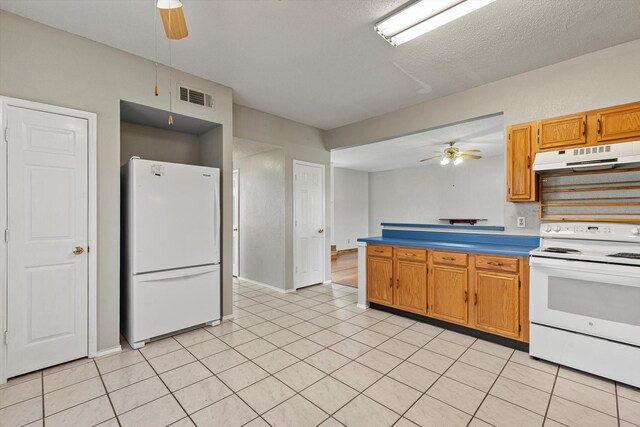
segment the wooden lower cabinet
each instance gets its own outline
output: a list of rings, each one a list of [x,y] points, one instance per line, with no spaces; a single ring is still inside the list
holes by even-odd
[[[388,246],[384,248],[377,246],[367,251],[367,293],[369,301],[414,313],[420,314],[520,341],[528,342],[528,259],[524,257],[480,254]]]
[[[427,266],[426,262],[415,262],[398,259],[396,263],[396,284],[395,307],[404,310],[427,315]]]
[[[393,305],[393,260],[390,258],[384,258],[369,255],[367,258],[367,294],[370,301],[386,305]]]
[[[489,332],[517,339],[520,333],[519,275],[488,271],[475,271],[475,285],[474,302],[475,308],[474,327]]]
[[[429,314],[433,317],[452,322],[463,324],[468,324],[468,311],[467,307],[468,299],[468,273],[467,268],[437,265],[433,265],[431,272],[430,301],[430,307]]]

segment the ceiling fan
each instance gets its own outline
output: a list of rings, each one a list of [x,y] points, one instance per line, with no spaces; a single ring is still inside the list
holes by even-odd
[[[188,32],[185,17],[183,11],[181,0],[157,0],[156,6],[159,9],[166,35],[170,40],[179,40],[188,36]]]
[[[481,158],[483,156],[476,155],[470,153],[479,153],[481,150],[474,149],[470,150],[460,151],[459,148],[455,147],[456,141],[448,142],[449,146],[444,149],[442,154],[441,154],[420,160],[420,162],[423,162],[438,158],[442,160],[439,162],[443,165],[448,165],[451,161],[455,165],[459,165],[466,158],[476,160]]]

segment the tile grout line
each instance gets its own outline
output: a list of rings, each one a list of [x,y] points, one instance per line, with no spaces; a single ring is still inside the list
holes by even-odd
[[[419,401],[425,396],[430,397],[443,403],[446,405],[464,413],[466,413],[453,406],[434,397],[427,395],[429,391],[445,374],[455,363],[459,361],[459,360],[471,347],[477,340],[477,338],[474,338],[474,341],[466,348],[464,352],[459,355],[447,369],[442,372],[438,377],[420,396],[414,403],[401,414],[401,418],[405,418],[405,416],[415,405]],[[442,328],[443,330],[434,337],[429,342],[436,338],[443,333],[446,329]],[[472,414],[470,421],[474,418]],[[431,371],[437,374],[437,372]]]
[[[103,386],[106,395],[113,412],[115,418],[117,423],[121,427],[121,423],[119,419],[112,401],[111,398],[109,391],[107,389],[106,384],[105,384],[97,364],[96,360],[94,359],[93,361],[99,377]]]
[[[186,415],[189,420],[193,422],[191,416],[174,394],[172,390],[168,386],[157,371],[155,367],[152,365],[144,354],[138,350],[138,351],[154,372],[158,378],[166,388],[169,393],[180,407]],[[139,406],[128,411],[123,412],[123,414],[129,412],[146,405],[152,402],[163,398],[168,395],[164,395],[158,398]],[[179,421],[186,417],[181,417],[175,422]],[[174,339],[178,344],[182,346],[181,343]],[[118,415],[118,421],[120,416],[121,414]],[[180,367],[174,368],[176,369]],[[182,365],[180,366],[186,366]]]
[[[235,395],[239,399],[246,405],[255,413],[259,416],[254,418],[249,421],[250,422],[254,421],[256,418],[260,418],[268,424],[270,423],[263,419],[261,414],[260,414],[253,408],[234,390],[221,378],[220,378],[203,363],[202,363],[201,359],[197,358],[188,348],[183,345],[180,341],[176,340],[183,348],[185,350],[193,357],[213,375],[217,379],[225,385],[232,393],[232,394],[216,401],[194,412],[194,414],[203,410],[229,397]],[[178,403],[186,413],[188,418],[195,424],[196,424],[191,417],[191,414],[188,413],[177,398],[174,395],[174,397]],[[261,369],[263,369],[249,358],[248,361],[253,363]],[[206,380],[206,378],[191,384],[185,387],[184,388],[202,381]],[[265,379],[269,377],[266,377],[262,379],[255,382],[256,383]],[[173,396],[173,392],[167,387]],[[253,383],[248,386],[244,388],[246,388],[254,384]],[[237,390],[239,391],[245,390],[243,389]],[[224,370],[220,373],[225,372]],[[235,366],[240,366],[239,364]],[[233,369],[233,367],[228,369]],[[256,338],[259,339],[260,337]],[[251,340],[254,341],[256,340]],[[247,341],[250,342],[252,341]],[[216,354],[218,353],[213,353]],[[187,365],[182,365],[185,366]],[[247,424],[249,423],[244,423]]]
[[[504,370],[515,353],[515,349],[507,360],[506,362],[485,394],[485,395],[476,409],[473,414],[472,417],[468,423],[467,426],[469,426],[471,422],[476,416],[478,412],[486,400],[489,395],[490,397],[490,393],[495,384],[501,376]],[[480,420],[485,421],[483,420],[479,418]],[[544,419],[543,417],[543,421],[544,423]],[[507,402],[510,403],[512,402]]]

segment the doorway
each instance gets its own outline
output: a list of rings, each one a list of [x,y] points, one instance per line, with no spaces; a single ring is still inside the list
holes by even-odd
[[[240,251],[239,244],[239,172],[236,168],[233,172],[233,258],[232,275],[237,278],[239,275],[239,255]]]
[[[326,242],[324,230],[325,226],[325,174],[324,165],[305,162],[295,160],[293,165],[294,183],[294,277],[294,288],[299,288],[324,282]]]
[[[97,355],[96,330],[96,185],[95,166],[96,114],[7,98],[0,98],[5,136],[1,167],[3,171],[2,194],[3,204],[2,221],[5,226],[5,237],[2,252],[2,265],[7,273],[0,283],[0,292],[6,312],[5,337],[0,366],[0,383],[5,379],[79,358]]]

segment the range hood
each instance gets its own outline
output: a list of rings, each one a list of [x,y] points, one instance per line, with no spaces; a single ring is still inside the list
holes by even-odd
[[[591,170],[610,169],[624,165],[627,166],[636,164],[640,166],[640,141],[629,142],[576,148],[569,148],[557,151],[540,152],[536,154],[533,166],[533,170],[538,173],[565,171],[580,171]]]

